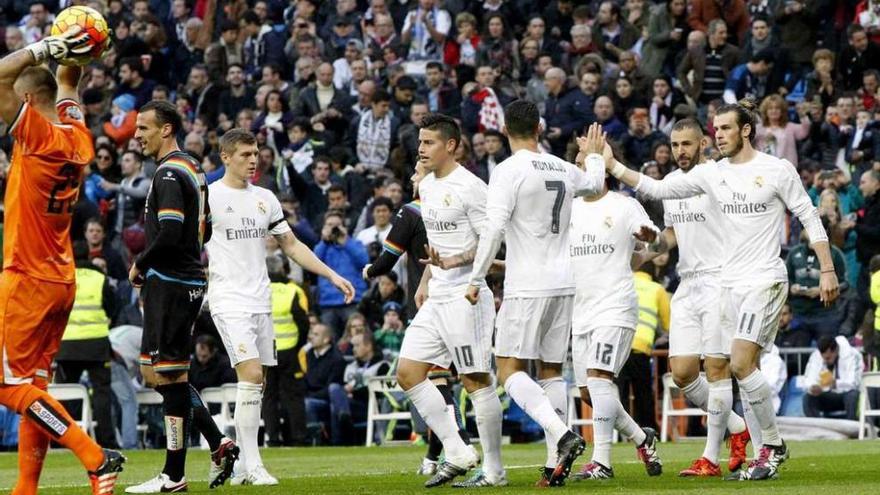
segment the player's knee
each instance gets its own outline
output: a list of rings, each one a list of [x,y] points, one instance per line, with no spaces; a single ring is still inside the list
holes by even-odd
[[[730,372],[739,380],[744,379],[750,375],[754,369],[752,364],[749,359],[744,359],[740,358],[738,359],[733,359],[730,364]]]
[[[683,388],[695,381],[699,375],[699,369],[697,369],[695,373],[694,370],[689,369],[685,369],[681,370],[673,370],[673,381],[678,388]]]

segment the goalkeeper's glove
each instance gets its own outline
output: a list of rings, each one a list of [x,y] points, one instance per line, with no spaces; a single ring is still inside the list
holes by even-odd
[[[37,42],[28,45],[25,49],[31,52],[37,64],[42,63],[50,59],[58,61],[69,57],[87,54],[92,48],[89,44],[90,36],[82,31],[81,27],[75,26],[66,32],[60,35],[46,37]]]

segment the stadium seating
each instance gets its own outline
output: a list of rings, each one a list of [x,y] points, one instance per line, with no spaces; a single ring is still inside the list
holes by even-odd
[[[675,385],[671,373],[665,373],[662,378],[664,394],[663,393],[662,409],[661,442],[665,442],[669,439],[670,435],[669,431],[671,419],[677,417],[706,416],[706,412],[699,408],[692,407],[680,408],[675,408],[673,404],[673,394],[682,393],[680,388]]]
[[[369,396],[367,414],[367,428],[365,445],[368,447],[374,445],[374,434],[376,422],[394,420],[401,420],[412,421],[412,416],[409,411],[395,410],[386,413],[381,412],[379,407],[381,399],[390,393],[402,394],[403,391],[394,379],[389,377],[372,377],[367,383],[369,392]]]
[[[60,401],[82,401],[81,417],[76,423],[94,439],[94,431],[95,423],[93,419],[90,396],[87,388],[80,384],[49,384],[48,391],[51,396]]]
[[[859,435],[859,439],[864,439],[867,431],[868,438],[877,438],[877,432],[876,428],[872,423],[868,422],[868,418],[876,417],[880,417],[880,404],[870,404],[868,388],[880,388],[880,372],[864,372],[860,388],[860,402]]]

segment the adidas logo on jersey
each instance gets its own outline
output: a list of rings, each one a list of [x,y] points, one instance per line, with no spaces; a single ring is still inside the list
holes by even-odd
[[[227,206],[226,211],[226,213],[234,213],[233,208],[232,210],[231,206]]]

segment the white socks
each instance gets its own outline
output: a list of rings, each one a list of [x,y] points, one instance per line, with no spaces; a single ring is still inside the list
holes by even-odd
[[[772,392],[766,380],[759,369],[755,369],[752,374],[739,382],[740,387],[746,397],[758,424],[760,428],[762,445],[777,446],[782,445],[776,423],[776,416],[772,398]]]
[[[568,425],[568,395],[567,384],[562,377],[549,378],[551,379],[540,380],[537,382],[543,389],[556,413],[565,424]],[[558,454],[557,443],[551,441],[551,436],[545,429],[545,440],[547,451],[547,459],[544,467],[555,468],[558,458]]]
[[[594,443],[593,447],[592,460],[606,467],[611,467],[611,461],[610,456],[612,439],[620,404],[619,397],[612,382],[603,378],[587,377],[587,385],[592,403]]]
[[[719,452],[733,404],[732,387],[731,378],[709,383],[708,403],[705,409],[708,413],[707,424],[707,440],[703,456],[714,464],[718,464]]]
[[[432,431],[441,441],[448,458],[454,463],[466,460],[470,461],[472,455],[458,433],[458,426],[448,412],[446,403],[441,393],[429,379],[423,381],[405,392],[429,427]]]
[[[697,379],[684,387],[682,389],[688,399],[698,407],[706,411],[709,400],[709,392],[711,384],[706,379],[703,375],[699,375]],[[734,412],[731,412],[728,418],[726,426],[730,433],[734,434],[743,432],[746,428],[746,424],[740,416]]]
[[[550,435],[554,444],[558,443],[559,439],[569,430],[567,426],[556,413],[543,389],[524,372],[516,372],[506,380],[504,387],[509,396],[534,420]]]
[[[479,435],[483,453],[482,468],[489,476],[501,476],[504,470],[501,460],[502,406],[499,397],[492,385],[469,394],[474,407],[476,424]]]
[[[234,421],[237,441],[241,449],[240,462],[249,473],[262,464],[258,443],[258,435],[261,415],[262,399],[262,385],[244,382],[238,382],[237,386],[236,403]]]
[[[620,393],[618,387],[612,380],[611,384],[613,388],[614,396],[617,400],[618,409],[617,418],[615,423],[615,427],[622,437],[634,442],[637,446],[642,444],[646,439],[646,435],[644,431],[634,420],[626,410],[620,399]]]
[[[743,410],[743,418],[748,427],[752,448],[754,458],[758,458],[760,449],[763,445],[760,425],[751,407],[747,395],[740,384],[740,397]]]

